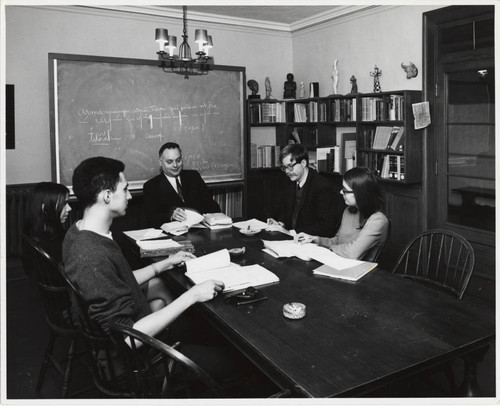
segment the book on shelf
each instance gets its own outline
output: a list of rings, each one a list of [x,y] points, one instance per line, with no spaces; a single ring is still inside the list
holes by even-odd
[[[256,287],[275,283],[279,282],[279,278],[275,274],[258,264],[254,265],[241,266],[230,261],[230,255],[228,249],[223,249],[185,262],[186,269],[185,276],[194,283],[197,284],[210,280],[219,280],[223,282],[225,286],[223,291],[224,293],[247,288],[250,286]]]
[[[389,148],[393,150],[397,150],[404,145],[404,127],[402,126],[400,127],[394,127],[399,129],[398,130],[396,135],[390,144]]]
[[[346,170],[346,164],[347,166],[346,157],[346,151],[352,151],[354,145],[354,152],[356,148],[356,132],[345,132],[340,134],[339,151],[339,173],[344,174]],[[351,155],[349,159],[355,158],[355,155]]]
[[[294,103],[294,122],[307,122],[308,120],[306,105],[302,103]]]

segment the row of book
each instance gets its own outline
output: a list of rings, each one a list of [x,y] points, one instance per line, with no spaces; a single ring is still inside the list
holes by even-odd
[[[361,121],[400,121],[404,120],[404,96],[400,95],[386,95],[382,97],[361,97]]]
[[[361,152],[359,161],[360,165],[370,167],[378,177],[385,179],[389,179],[401,181],[405,180],[405,163],[404,156],[400,155],[385,154],[369,153]]]
[[[249,119],[251,124],[274,123],[297,122],[349,122],[356,121],[356,98],[350,98],[348,99],[335,99],[330,104],[326,102],[311,101],[303,103],[301,102],[292,103],[288,102],[272,102],[250,103],[249,112]]]
[[[342,133],[340,136],[340,141],[338,145],[328,147],[320,147],[316,148],[315,155],[316,169],[320,172],[332,173],[335,172],[342,174],[356,165],[356,158],[357,154],[356,149],[356,133]],[[310,157],[310,162],[315,159]]]
[[[243,193],[242,189],[237,187],[236,188],[232,188],[214,189],[213,194],[213,198],[219,205],[223,213],[232,218],[241,218],[243,215]]]
[[[368,148],[382,150],[388,149],[395,150],[401,150],[404,140],[404,126],[378,126],[375,128],[367,128],[363,129],[364,148]]]
[[[279,155],[281,150],[281,147],[277,145],[257,145],[253,143],[250,146],[250,168],[254,169],[261,168],[268,168],[279,167],[280,165]]]

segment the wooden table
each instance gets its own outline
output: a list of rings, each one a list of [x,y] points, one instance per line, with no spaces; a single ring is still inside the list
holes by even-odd
[[[292,391],[293,396],[323,397],[340,396],[359,396],[413,374],[485,346],[494,338],[495,328],[494,306],[468,295],[461,301],[449,294],[443,293],[377,268],[355,284],[313,275],[312,270],[321,264],[314,261],[307,262],[297,259],[276,259],[261,251],[262,245],[261,239],[284,239],[284,234],[263,232],[251,237],[242,236],[235,228],[215,231],[193,230],[187,235],[201,256],[203,250],[208,253],[224,248],[245,246],[247,252],[241,259],[233,261],[243,265],[260,264],[279,276],[281,283],[262,287],[268,299],[255,304],[237,307],[226,303],[221,296],[195,307],[238,348],[279,386]],[[167,283],[179,293],[192,286],[180,268],[163,274]],[[290,320],[283,317],[282,306],[289,302],[299,302],[307,305],[307,316],[299,320]]]

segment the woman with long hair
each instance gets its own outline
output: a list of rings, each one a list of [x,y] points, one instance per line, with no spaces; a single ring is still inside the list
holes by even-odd
[[[383,197],[375,176],[370,169],[363,167],[355,167],[346,172],[343,177],[343,185],[341,193],[347,206],[343,214],[340,227],[336,235],[331,238],[312,236],[302,232],[298,236],[299,242],[303,243],[312,242],[329,249],[342,257],[369,261],[373,261],[378,255],[387,238],[389,230],[389,221],[383,212]]]
[[[24,234],[36,242],[56,261],[61,261],[62,253],[62,244],[65,233],[64,225],[72,208],[68,205],[69,194],[69,189],[65,186],[57,183],[49,182],[40,182],[32,190],[27,203],[27,208],[24,226]]]

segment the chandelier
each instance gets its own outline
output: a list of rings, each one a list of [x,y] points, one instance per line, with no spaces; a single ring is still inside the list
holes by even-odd
[[[193,58],[191,55],[191,49],[188,43],[187,26],[187,7],[183,5],[183,41],[178,50],[178,55],[174,55],[174,51],[177,47],[177,37],[168,35],[168,29],[157,28],[155,34],[155,39],[159,46],[159,50],[157,53],[159,57],[160,65],[164,72],[172,72],[183,75],[186,80],[192,75],[201,75],[208,74],[210,68],[209,61],[213,58],[208,56],[208,50],[213,47],[212,37],[207,34],[207,30],[203,29],[195,29],[195,41],[198,45],[197,57]]]

